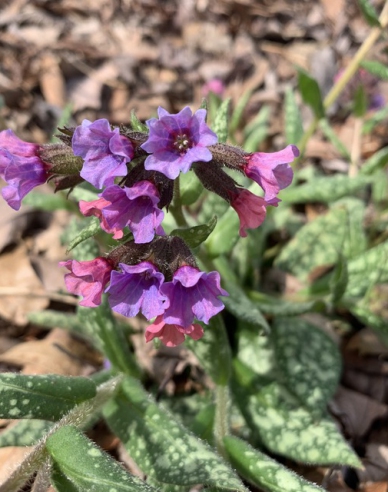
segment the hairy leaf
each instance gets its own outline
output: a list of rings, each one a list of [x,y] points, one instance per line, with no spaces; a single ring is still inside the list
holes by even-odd
[[[301,115],[296,101],[294,92],[289,87],[285,93],[285,102],[284,111],[286,143],[289,144],[296,144],[301,138],[303,134],[303,125]]]
[[[208,224],[204,224],[184,229],[175,229],[169,234],[171,235],[181,237],[186,243],[190,248],[196,248],[206,240],[210,235],[214,229],[217,223],[217,218],[215,215],[209,222]]]

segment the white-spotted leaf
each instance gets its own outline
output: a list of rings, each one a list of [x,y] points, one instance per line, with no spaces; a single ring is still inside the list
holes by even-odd
[[[221,104],[217,111],[212,127],[212,130],[216,133],[218,137],[218,141],[221,143],[225,143],[227,139],[228,135],[228,115],[230,99],[225,99]]]
[[[46,442],[46,447],[60,473],[64,475],[70,482],[74,484],[77,490],[85,491],[112,492],[152,492],[157,490],[140,480],[140,479],[129,474],[120,464],[99,448],[80,431],[76,427],[70,426],[63,426],[54,433],[50,435]]]
[[[303,127],[301,115],[295,98],[295,95],[291,88],[288,88],[285,93],[285,99],[284,114],[285,126],[286,144],[296,144],[301,138],[303,134]]]
[[[34,376],[11,373],[0,374],[0,418],[20,419],[25,418],[52,420],[54,421],[59,419],[77,404],[92,398],[96,395],[96,385],[91,379],[83,377],[71,377],[55,375],[36,375]]]
[[[225,436],[224,441],[225,447],[232,464],[243,477],[251,483],[269,492],[323,492],[324,489],[304,479],[263,453],[255,449],[246,442],[233,436]]]
[[[10,425],[0,433],[0,447],[13,446],[32,446],[46,434],[53,427],[53,423],[45,420],[31,419],[30,420],[24,419]]]
[[[339,349],[332,339],[316,326],[296,317],[277,318],[273,325],[272,337],[275,350],[275,357],[284,382],[290,392],[297,396],[301,404],[309,408],[313,414],[319,415],[323,413],[328,402],[334,394],[338,385],[341,371],[341,355]]]
[[[197,484],[204,484],[213,486],[220,490],[234,491],[246,491],[245,487],[223,459],[207,445],[192,434],[174,419],[172,415],[155,403],[140,386],[139,382],[131,378],[126,378],[123,383],[121,392],[113,401],[108,403],[104,409],[104,416],[112,430],[120,437],[130,455],[143,471],[155,480],[164,484],[187,486]]]
[[[323,465],[339,464],[360,467],[361,463],[355,453],[343,438],[335,424],[328,416],[319,419],[305,408],[298,407],[286,388],[276,383],[264,387],[257,395],[252,395],[246,399],[244,407],[240,409],[267,448],[274,453],[288,457],[298,462]]]

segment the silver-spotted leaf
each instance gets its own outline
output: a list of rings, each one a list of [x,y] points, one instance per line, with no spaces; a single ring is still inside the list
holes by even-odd
[[[287,390],[276,382],[265,387],[257,394],[246,399],[245,408],[240,408],[249,418],[250,424],[257,433],[265,446],[271,451],[277,454],[288,457],[296,461],[304,463],[325,465],[338,464],[360,467],[361,464],[357,456],[340,433],[335,423],[327,416],[319,419],[305,408],[296,406]]]
[[[272,336],[277,364],[282,374],[282,379],[290,392],[297,396],[301,404],[309,408],[316,416],[323,413],[328,402],[334,394],[338,385],[341,372],[341,355],[337,346],[329,336],[317,327],[301,319],[295,318],[277,318],[273,325]]]
[[[207,445],[192,434],[174,419],[172,415],[155,403],[142,388],[137,380],[126,378],[123,383],[121,392],[113,401],[108,403],[104,409],[104,416],[112,430],[120,437],[130,455],[144,472],[155,480],[164,484],[187,486],[197,484],[204,484],[213,486],[220,490],[235,491],[246,491],[245,487],[223,459]]]
[[[324,489],[304,479],[263,453],[255,449],[246,442],[233,436],[225,436],[224,441],[225,447],[232,464],[243,477],[248,481],[266,491],[271,492],[323,492]]]
[[[46,434],[53,427],[53,423],[45,420],[33,419],[23,419],[10,425],[0,433],[0,447],[13,446],[32,446]]]
[[[293,239],[285,246],[276,260],[276,265],[283,269],[289,271],[302,280],[306,280],[313,270],[318,267],[335,265],[342,254],[346,258],[355,257],[366,248],[366,239],[363,227],[363,217],[365,210],[364,204],[360,200],[353,198],[347,198],[335,203],[327,213],[318,217],[298,230]]]
[[[46,442],[46,447],[60,473],[64,475],[80,491],[117,492],[151,492],[157,490],[140,480],[140,479],[129,474],[120,464],[99,448],[80,431],[76,428],[72,426],[63,426],[54,433],[50,435]]]
[[[93,217],[85,228],[69,243],[67,251],[69,252],[75,248],[79,244],[92,237],[101,231],[100,223],[97,217]]]
[[[92,398],[96,395],[96,385],[90,378],[80,377],[71,377],[55,375],[23,375],[12,373],[4,373],[0,375],[0,418],[20,419],[25,418],[49,420],[57,420],[69,411],[77,404]]]
[[[212,127],[212,130],[216,133],[218,137],[218,141],[221,143],[225,143],[227,139],[228,135],[228,114],[230,99],[225,99],[221,104],[217,111]]]
[[[295,98],[295,95],[291,88],[288,88],[285,93],[285,103],[284,107],[285,115],[284,113],[285,126],[286,144],[296,144],[301,138],[303,134],[303,127],[301,115]]]

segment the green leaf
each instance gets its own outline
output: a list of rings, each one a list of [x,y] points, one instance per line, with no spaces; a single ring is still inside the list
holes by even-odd
[[[235,108],[232,114],[230,121],[229,130],[231,135],[233,135],[235,131],[238,127],[240,123],[243,113],[248,103],[250,98],[251,98],[252,92],[251,90],[247,90],[239,99]]]
[[[331,301],[335,305],[340,301],[344,294],[345,294],[348,282],[348,272],[347,261],[345,257],[341,253],[330,281]]]
[[[27,314],[28,319],[30,322],[43,327],[51,328],[56,327],[76,332],[76,333],[85,334],[84,327],[83,323],[78,319],[78,316],[67,313],[62,313],[58,311],[52,310],[44,310],[46,311],[31,312]],[[85,333],[88,335],[90,333]]]
[[[302,118],[296,101],[294,92],[291,88],[287,88],[285,95],[284,117],[285,121],[285,133],[287,146],[289,144],[295,144],[301,140],[303,133],[303,127]]]
[[[285,388],[277,383],[273,383],[263,388],[258,394],[249,396],[245,401],[235,400],[244,416],[249,420],[250,424],[259,435],[262,442],[271,452],[288,457],[298,462],[321,465],[341,464],[356,467],[362,466],[357,456],[347,443],[338,430],[334,422],[328,416],[317,420],[316,416],[305,409],[297,406]]]
[[[271,113],[271,109],[268,105],[264,105],[261,109],[257,115],[249,125],[245,128],[244,135],[245,135],[244,150],[247,152],[253,152],[257,151],[258,147],[262,141],[266,138],[268,134],[270,113]]]
[[[84,325],[87,332],[91,334],[95,340],[97,339],[98,345],[108,359],[109,359],[113,366],[125,373],[136,376],[140,376],[140,370],[136,362],[133,354],[129,349],[128,340],[126,340],[123,332],[118,326],[107,300],[106,296],[103,296],[102,303],[97,308],[78,307],[78,313],[79,319]]]
[[[361,168],[360,173],[364,175],[372,175],[376,171],[384,167],[388,162],[388,147],[384,147],[378,151],[365,161]]]
[[[320,89],[318,84],[316,80],[309,75],[306,71],[301,68],[298,68],[298,85],[304,102],[311,107],[317,119],[322,119],[325,115],[323,103]]]
[[[329,336],[315,326],[301,319],[295,318],[277,318],[273,326],[272,336],[275,349],[275,357],[279,368],[282,374],[282,380],[290,392],[297,396],[301,403],[310,409],[313,415],[319,415],[324,412],[327,404],[334,394],[337,388],[341,372],[341,355],[337,346]]]
[[[101,231],[100,223],[97,217],[93,217],[85,228],[69,243],[67,250],[68,254],[72,250],[78,245],[84,241],[94,236]]]
[[[132,109],[130,115],[130,121],[132,129],[135,131],[148,133],[149,131],[148,127],[140,121],[137,117],[134,109]]]
[[[82,492],[81,489],[74,484],[60,471],[58,466],[54,463],[52,463],[51,478],[50,476],[51,483],[54,487],[57,492]]]
[[[207,373],[217,385],[227,385],[229,380],[231,369],[231,351],[225,327],[221,316],[218,315],[210,319],[209,325],[206,329],[204,337],[197,341],[187,338],[186,344],[195,354],[201,363]]]
[[[337,134],[330,125],[329,121],[325,118],[320,120],[320,127],[326,137],[340,154],[341,156],[350,161],[351,157],[349,152],[345,145],[340,139]]]
[[[325,491],[320,487],[311,483],[304,479],[263,453],[255,449],[244,441],[233,436],[226,436],[224,439],[225,447],[232,464],[243,477],[252,484],[270,492],[312,492]]]
[[[186,173],[181,173],[179,178],[180,192],[181,203],[184,205],[190,205],[196,202],[204,190],[202,183],[200,182],[195,173],[190,171]]]
[[[70,197],[77,202],[82,201],[93,201],[98,199],[98,193],[97,191],[93,191],[85,187],[83,187],[87,185],[82,185],[75,187],[72,191]]]
[[[371,132],[375,127],[377,125],[382,122],[386,119],[388,118],[388,105],[374,113],[364,122],[362,130],[363,134],[367,134]]]
[[[379,18],[376,11],[369,1],[370,0],[358,0],[358,3],[362,13],[365,19],[370,26],[373,26],[380,27],[380,23]]]
[[[100,449],[81,432],[76,428],[72,426],[63,426],[54,433],[50,435],[46,442],[46,447],[49,453],[52,457],[59,471],[77,488],[83,491],[90,490],[97,490],[100,492],[122,492],[126,491],[133,492],[137,491],[142,492],[150,492],[156,490],[143,482],[138,478],[131,475],[116,461]]]
[[[42,376],[44,375],[33,376],[21,375],[13,373],[4,373],[0,375],[0,392],[1,396],[0,413],[0,418],[5,418],[18,419],[25,418],[49,420],[57,420],[70,410],[77,404],[92,398],[96,395],[96,387],[91,379],[83,377],[70,377],[55,375]]]
[[[359,85],[356,90],[353,103],[353,112],[356,117],[360,118],[364,117],[368,109],[368,99],[367,94],[363,86]]]
[[[0,433],[0,447],[13,446],[30,446],[34,445],[53,427],[54,423],[44,420],[37,420],[28,419],[22,420],[10,425]]]
[[[207,239],[214,229],[217,223],[217,218],[215,215],[209,222],[208,224],[204,224],[184,229],[174,229],[169,235],[181,237],[186,243],[189,247],[193,249],[197,247],[201,244]]]
[[[190,486],[188,485],[203,484],[213,486],[220,490],[239,491],[247,491],[239,479],[224,461],[207,445],[193,435],[164,410],[153,401],[136,380],[126,377],[122,387],[122,393],[113,401],[107,404],[104,410],[104,416],[115,434],[119,437],[131,456],[143,471],[153,479],[165,484]]]
[[[351,195],[366,187],[369,180],[362,176],[349,177],[341,174],[324,177],[317,177],[306,183],[282,190],[282,200],[289,203],[323,202],[328,203],[333,202],[343,197]]]
[[[212,127],[212,130],[217,134],[219,143],[225,143],[227,139],[228,135],[228,114],[230,99],[225,99],[221,104],[217,111]]]
[[[271,315],[284,317],[289,316],[295,316],[311,312],[319,312],[324,310],[325,306],[324,302],[320,300],[316,300],[304,302],[287,301],[280,298],[271,296],[257,291],[250,291],[248,294],[250,299],[256,304],[262,313]]]
[[[318,217],[301,228],[283,249],[275,261],[276,266],[291,272],[299,278],[306,281],[316,267],[336,265],[341,254],[348,258],[355,257],[366,248],[366,238],[362,223],[365,210],[363,202],[354,198],[347,198],[335,203],[327,213]]]
[[[230,266],[225,257],[219,257],[214,262],[217,269],[220,273],[223,280],[223,286],[230,296],[221,298],[228,310],[238,318],[260,328],[266,332],[269,332],[269,327],[267,322],[258,308],[256,304],[252,302],[244,291],[239,285],[239,283],[231,271]]]
[[[70,201],[61,193],[56,194],[50,193],[50,194],[39,192],[35,190],[31,192],[23,198],[23,204],[42,210],[49,211],[61,210],[65,210],[74,211],[74,204]]]
[[[360,297],[365,295],[370,288],[379,283],[383,283],[388,281],[388,242],[384,242],[374,247],[352,259],[348,263],[348,283],[345,295],[345,297]]]
[[[221,215],[214,232],[208,239],[206,243],[208,255],[213,258],[226,253],[230,252],[240,238],[238,231],[240,222],[237,214],[233,208],[229,207],[225,213]]]

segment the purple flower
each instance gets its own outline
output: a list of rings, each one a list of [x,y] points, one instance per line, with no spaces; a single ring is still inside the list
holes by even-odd
[[[151,119],[145,122],[150,130],[148,140],[140,146],[150,154],[145,161],[145,169],[159,171],[169,178],[174,179],[178,177],[180,171],[186,173],[194,162],[199,161],[208,162],[212,160],[212,154],[206,147],[217,143],[217,135],[205,124],[206,110],[202,109],[196,111],[194,115],[189,107],[185,107],[179,113],[174,115],[170,114],[159,106],[158,111],[158,118]]]
[[[82,169],[80,173],[80,176],[100,190],[104,186],[113,185],[115,177],[124,176],[128,173],[126,163],[130,161],[134,154],[133,148],[131,142],[124,136],[120,135],[118,127],[112,130],[108,120],[104,119],[100,119],[93,122],[85,119],[80,126],[77,127],[72,138],[72,146],[74,154],[83,158],[84,162]]]
[[[174,347],[184,342],[185,338],[185,334],[195,340],[202,338],[203,334],[203,328],[198,324],[193,324],[186,328],[180,326],[175,324],[168,324],[163,320],[163,316],[158,316],[154,322],[154,323],[148,326],[145,333],[146,343],[157,337],[161,340],[164,345],[168,347]]]
[[[49,166],[42,161],[39,156],[39,145],[22,141],[10,130],[0,131],[0,175],[6,182],[8,186],[2,189],[2,195],[12,209],[19,210],[20,208],[22,199],[35,187],[42,184],[47,180]]]
[[[90,307],[96,307],[101,304],[101,299],[103,291],[109,280],[112,269],[111,264],[104,258],[98,257],[90,261],[83,261],[79,262],[75,260],[69,260],[65,262],[60,262],[59,265],[67,268],[71,272],[65,275],[65,282],[67,290],[73,294],[82,296],[84,298],[80,303],[81,306]]]
[[[162,285],[160,290],[168,299],[165,305],[166,309],[163,316],[163,321],[168,324],[178,325],[186,329],[192,325],[194,317],[208,324],[210,318],[220,312],[224,307],[223,303],[218,299],[218,295],[228,296],[227,292],[220,287],[220,277],[219,273],[215,271],[208,273],[203,272],[193,267],[185,265],[179,268],[174,274],[172,282],[167,282]]]
[[[284,149],[278,152],[270,153],[264,153],[258,152],[245,156],[246,164],[243,170],[248,177],[258,183],[265,192],[264,199],[268,202],[277,197],[280,190],[285,188],[291,184],[293,177],[293,172],[291,168],[288,164],[292,162],[299,154],[297,147],[293,145],[289,145]]]
[[[166,298],[160,291],[160,287],[164,280],[164,275],[156,269],[152,263],[146,261],[135,265],[118,264],[123,272],[112,271],[110,285],[106,290],[109,294],[109,304],[114,311],[128,317],[134,317],[141,311],[145,317],[149,320],[164,312],[164,302]]]
[[[157,188],[153,183],[144,180],[136,183],[130,188],[126,187],[122,188],[117,185],[113,185],[106,188],[102,193],[99,199],[92,202],[80,202],[80,210],[86,216],[94,215],[100,219],[101,226],[107,233],[114,233],[114,239],[120,239],[123,235],[123,230],[127,225],[133,234],[136,243],[148,243],[154,238],[155,232],[160,235],[164,234],[161,224],[165,213],[156,206],[160,199]]]

